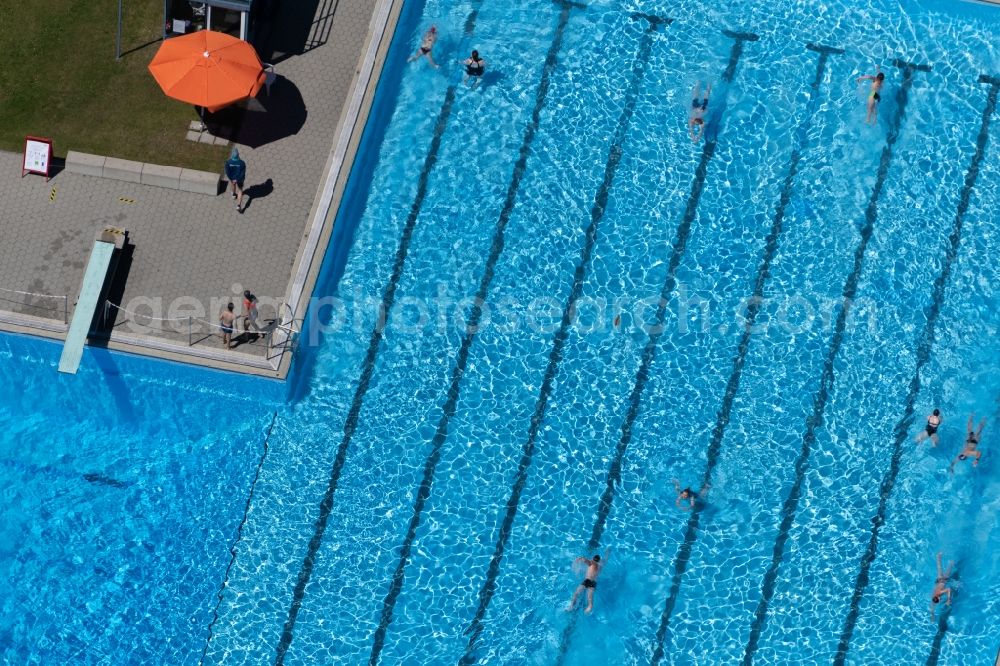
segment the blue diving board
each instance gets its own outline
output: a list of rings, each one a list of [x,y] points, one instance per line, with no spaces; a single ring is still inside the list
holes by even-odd
[[[64,373],[75,374],[79,368],[85,343],[89,332],[116,245],[112,242],[96,240],[87,265],[80,291],[61,355],[58,370]]]

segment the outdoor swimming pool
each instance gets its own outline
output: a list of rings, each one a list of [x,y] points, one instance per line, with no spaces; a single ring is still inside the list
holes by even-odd
[[[76,379],[56,375],[57,347],[16,337],[0,338],[7,392],[0,404],[5,505],[3,567],[15,590],[4,599],[0,638],[4,661],[53,663],[713,664],[722,663],[983,664],[996,655],[1000,586],[996,445],[1000,414],[1000,282],[994,258],[1000,250],[1000,117],[999,9],[963,3],[897,1],[580,4],[549,0],[431,0],[406,3],[363,145],[374,152],[358,164],[320,285],[329,300],[305,332],[286,401],[284,387],[89,350]],[[562,611],[578,582],[571,560],[610,548],[592,616]],[[927,608],[937,550],[959,565],[954,607],[931,622]],[[980,467],[947,467],[961,447],[969,412],[988,418]],[[713,83],[705,141],[694,144],[685,133],[691,91],[698,80]],[[879,64],[887,75],[876,125],[864,124],[866,85],[854,82]],[[434,53],[441,70],[404,60],[432,22],[442,31]],[[464,88],[457,64],[473,47],[489,62],[478,90]],[[911,442],[935,406],[944,413],[940,447]],[[673,479],[708,493],[690,513],[676,509]]]

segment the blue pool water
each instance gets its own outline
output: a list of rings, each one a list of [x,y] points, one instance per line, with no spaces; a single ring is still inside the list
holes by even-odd
[[[715,664],[720,663],[982,664],[997,653],[1000,586],[996,444],[1000,402],[997,253],[1000,249],[999,85],[978,78],[1000,74],[1000,8],[939,1],[594,3],[579,7],[545,0],[412,0],[405,4],[364,142],[320,285],[337,303],[314,311],[286,387],[89,350],[75,379],[55,374],[57,347],[16,337],[2,337],[4,546],[1,562],[13,590],[4,598],[0,645],[9,663]],[[610,549],[591,616],[563,611],[578,581],[572,558]],[[931,622],[928,605],[937,550],[958,563],[954,607]],[[684,127],[696,81],[713,82],[706,142],[692,144]],[[987,418],[979,468],[948,465],[962,445],[968,413]],[[876,125],[864,124],[866,85],[854,82],[878,63],[887,74]],[[478,90],[463,88],[454,62],[475,46],[490,63]],[[438,70],[404,60],[429,24],[439,25]],[[944,412],[940,447],[912,443],[928,411]],[[707,493],[690,513],[676,508],[673,479]]]

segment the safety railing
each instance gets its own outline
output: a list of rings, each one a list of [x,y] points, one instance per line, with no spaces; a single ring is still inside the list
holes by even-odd
[[[265,340],[265,357],[270,360],[287,352],[292,352],[297,344],[301,322],[295,319],[291,308],[286,302],[280,305],[274,319],[264,321],[263,326],[244,315],[236,317],[231,327],[192,316],[167,318],[148,315],[130,310],[106,300],[100,322],[103,327],[109,322],[112,310],[127,316],[129,320],[141,326],[151,327],[156,326],[177,335],[182,335],[186,332],[188,346],[192,347],[211,338],[221,337],[224,333],[229,332],[235,340],[243,336],[257,335]],[[241,321],[243,325],[242,331],[238,325]]]
[[[287,302],[283,302],[279,309],[273,332],[269,337],[269,343],[267,353],[268,361],[287,352],[292,354],[297,346],[302,322],[295,318],[294,310]],[[287,320],[284,318],[287,313]],[[278,353],[273,353],[276,349]]]
[[[9,289],[0,288],[0,305],[17,304],[20,308],[32,311],[23,313],[55,319],[61,318],[64,324],[68,325],[68,295],[56,295]],[[48,304],[42,305],[31,303],[29,299],[45,299]],[[23,296],[30,302],[23,302],[11,296]],[[37,312],[52,313],[47,315],[38,315]],[[4,306],[2,309],[11,309]]]

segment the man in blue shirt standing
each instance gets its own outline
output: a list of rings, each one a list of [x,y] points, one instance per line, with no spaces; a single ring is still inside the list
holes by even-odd
[[[239,213],[243,214],[243,189],[245,180],[246,168],[246,164],[240,157],[238,150],[234,147],[229,158],[225,164],[225,176],[230,181],[232,188],[232,197],[237,200],[236,206]]]

